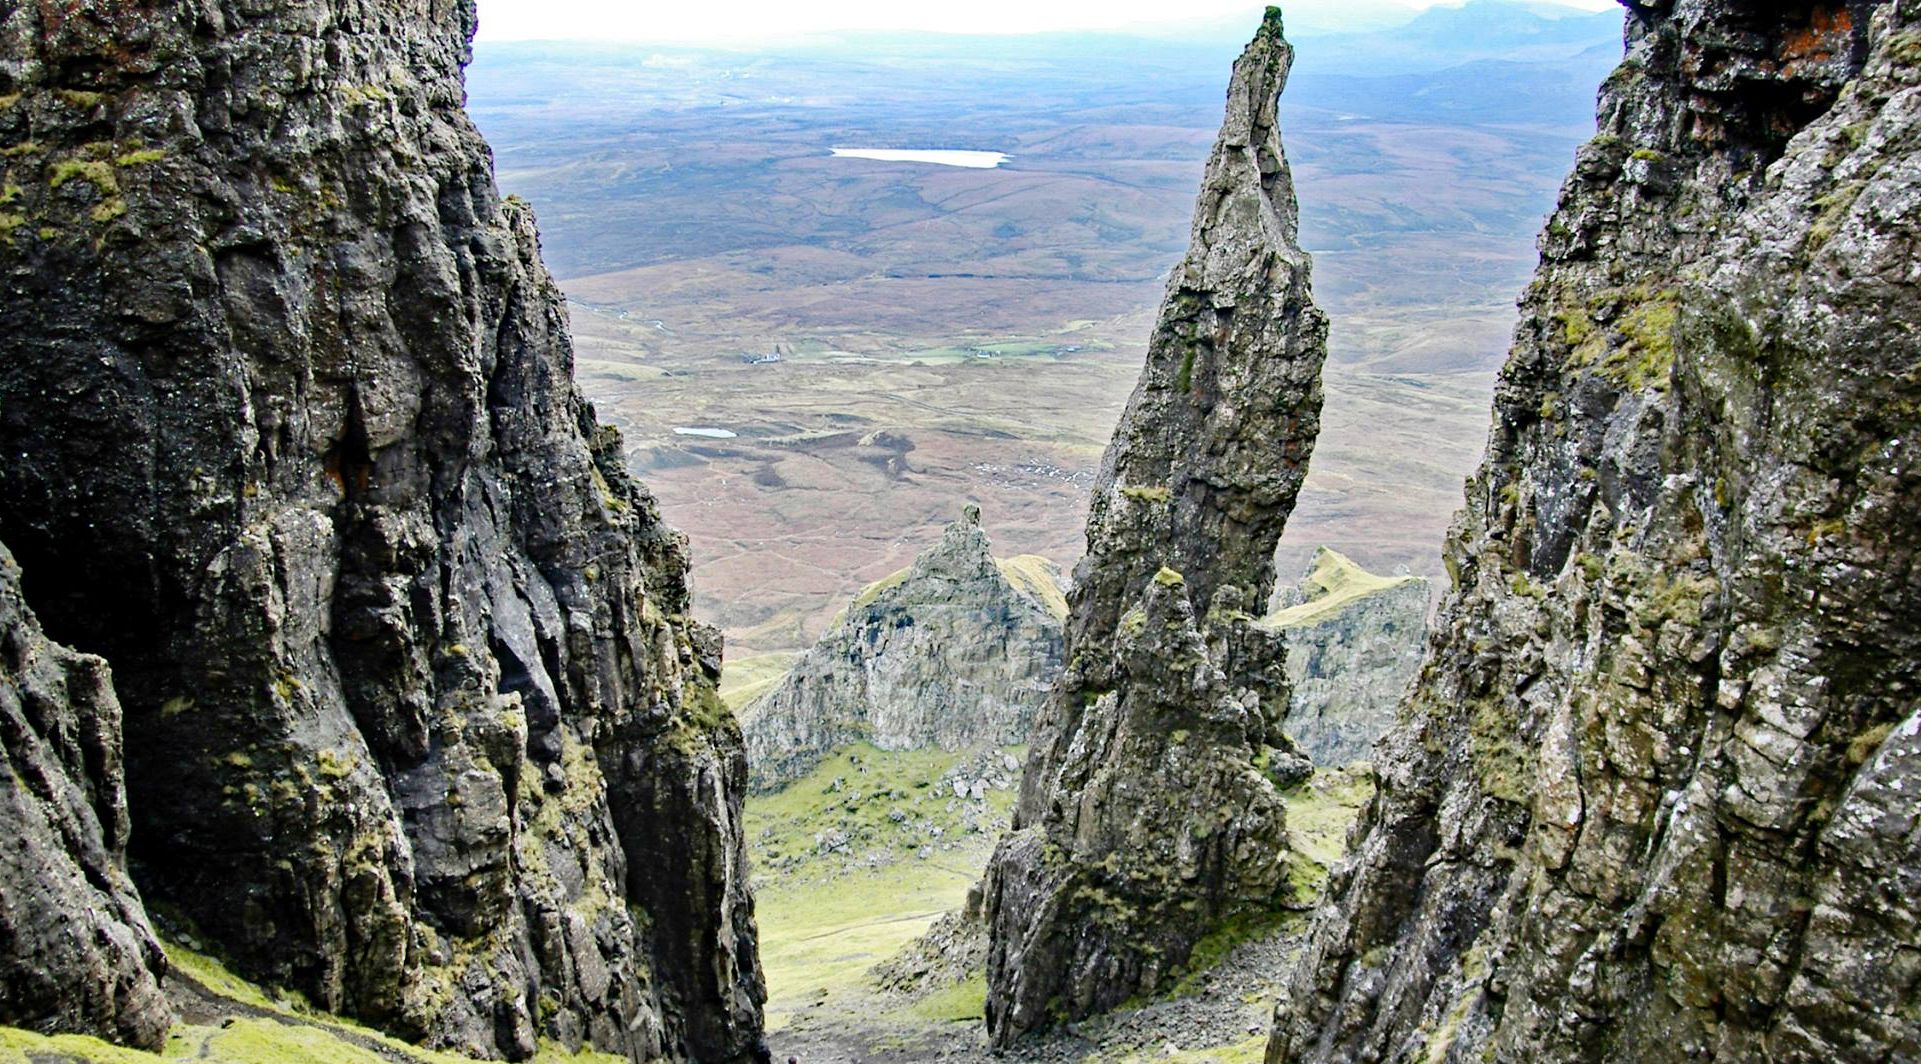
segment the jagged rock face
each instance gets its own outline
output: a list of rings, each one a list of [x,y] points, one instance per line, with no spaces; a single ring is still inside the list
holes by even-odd
[[[1059,575],[1038,559],[1025,557],[1015,574],[1031,578],[1018,585],[994,558],[976,509],[971,507],[902,575],[851,603],[842,620],[797,662],[780,684],[741,712],[754,786],[774,789],[808,772],[827,752],[862,739],[888,751],[937,746],[947,750],[1026,743],[1033,718],[1060,669],[1062,652]]]
[[[329,0],[313,3],[0,6],[0,359],[0,519],[26,570],[26,591],[52,634],[111,661],[125,709],[134,866],[143,891],[178,908],[245,973],[400,1033],[487,1054],[527,1057],[538,1035],[626,1054],[726,1060],[758,1058],[761,985],[737,819],[746,768],[737,727],[717,702],[718,635],[689,621],[684,550],[574,387],[564,302],[541,264],[530,212],[497,196],[487,149],[460,108],[473,3]]]
[[[1428,581],[1413,576],[1381,577],[1367,572],[1340,553],[1322,546],[1299,583],[1279,596],[1280,609],[1261,620],[1261,625],[1279,630],[1284,638],[1290,699],[1284,726],[1289,739],[1318,765],[1339,766],[1371,758],[1374,743],[1389,729],[1422,663],[1429,597]]]
[[[18,566],[0,545],[0,758],[0,896],[0,1024],[50,1031],[85,1033],[156,1050],[164,1043],[172,1015],[157,985],[166,963],[125,865],[128,824],[122,773],[121,715],[105,661],[49,641],[21,595]]]
[[[1286,894],[1287,840],[1282,799],[1260,763],[1304,764],[1297,754],[1264,748],[1285,741],[1278,726],[1287,702],[1279,636],[1252,624],[1246,610],[1272,593],[1274,550],[1300,486],[1318,423],[1326,325],[1309,294],[1309,259],[1295,244],[1296,204],[1276,125],[1276,100],[1292,59],[1277,10],[1270,8],[1264,26],[1235,66],[1223,129],[1207,170],[1187,259],[1172,277],[1143,373],[1104,460],[1089,518],[1087,554],[1076,571],[1066,635],[1068,666],[1038,720],[1014,825],[988,867],[983,894],[990,937],[986,1018],[1001,1046],[1042,1024],[1098,1012],[1163,984],[1207,931],[1237,913],[1274,906]]]
[[[1489,451],[1447,548],[1454,585],[1406,721],[1383,743],[1380,790],[1277,1013],[1268,1060],[1885,1060],[1921,1055],[1915,934],[1921,850],[1913,791],[1921,782],[1921,580],[1921,349],[1914,249],[1921,187],[1921,4],[1777,4],[1688,0],[1629,14],[1627,60],[1602,90],[1599,137],[1582,149],[1542,243],[1543,259],[1500,383]]]

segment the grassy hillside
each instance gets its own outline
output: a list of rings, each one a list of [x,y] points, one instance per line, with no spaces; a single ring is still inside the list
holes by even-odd
[[[927,750],[888,752],[863,743],[837,752],[787,789],[749,799],[744,822],[752,852],[763,961],[769,985],[768,1027],[779,1031],[800,1014],[874,1011],[879,989],[868,969],[896,954],[945,912],[959,909],[1008,819],[1018,774],[1007,767],[1024,756],[1018,748],[975,754]],[[979,781],[987,775],[1010,785],[985,789],[981,800],[956,796],[954,783]],[[898,1023],[913,1023],[913,1007],[896,1001]],[[950,1002],[933,1007],[940,1015],[967,1010],[966,1004]]]
[[[352,1022],[314,1010],[296,996],[282,996],[238,978],[217,960],[171,940],[165,944],[171,969],[164,985],[182,1021],[176,1024],[159,1055],[119,1047],[94,1038],[70,1035],[49,1036],[0,1026],[0,1064],[148,1064],[163,1060],[189,1060],[228,1064],[469,1064],[471,1057],[422,1049]],[[593,1052],[573,1053],[550,1043],[541,1047],[535,1064],[625,1064],[625,1058]]]
[[[1304,627],[1316,623],[1362,597],[1409,583],[1418,578],[1410,576],[1385,577],[1368,572],[1343,554],[1328,548],[1322,548],[1315,558],[1314,567],[1303,583],[1302,590],[1314,596],[1305,601],[1262,618],[1261,625],[1272,628]]]
[[[983,972],[921,984],[915,992],[892,990],[874,967],[897,956],[945,914],[961,909],[1006,822],[1019,776],[1007,766],[1020,750],[954,754],[935,750],[892,753],[861,745],[842,750],[784,791],[749,799],[745,819],[753,859],[762,952],[769,987],[768,1022],[776,1060],[795,1053],[803,1060],[988,1060],[982,1035]],[[1204,943],[1169,993],[1024,1050],[1011,1060],[1163,1060],[1241,1064],[1258,1060],[1264,1040],[1248,1033],[1250,1025],[1262,1031],[1280,973],[1306,915],[1283,911],[1272,918],[1224,929]],[[1373,788],[1365,766],[1317,775],[1288,794],[1288,816],[1299,851],[1289,857],[1294,881],[1315,892],[1344,848],[1346,831]],[[984,776],[1003,782],[974,801],[972,784]]]

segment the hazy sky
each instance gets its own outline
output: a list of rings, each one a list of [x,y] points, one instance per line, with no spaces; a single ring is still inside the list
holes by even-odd
[[[520,0],[479,0],[481,39],[613,39],[700,43],[739,43],[855,30],[920,31],[959,33],[1018,33],[1075,30],[1174,32],[1256,23],[1265,4],[1230,0],[952,0],[930,3],[907,0]],[[1327,27],[1351,20],[1360,28],[1432,5],[1437,0],[1297,0],[1283,5],[1291,24]],[[1616,7],[1614,0],[1550,0],[1566,6],[1596,10]]]

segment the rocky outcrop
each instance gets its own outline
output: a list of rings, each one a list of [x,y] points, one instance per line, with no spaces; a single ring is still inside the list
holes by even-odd
[[[1453,585],[1407,718],[1382,744],[1379,790],[1276,1016],[1268,1061],[1451,1060],[1894,1060],[1921,1055],[1915,936],[1921,851],[1913,794],[1921,782],[1921,525],[1921,288],[1914,262],[1921,174],[1921,5],[1685,0],[1629,6],[1626,60],[1602,89],[1598,136],[1582,149],[1542,241],[1542,257],[1499,388],[1489,448],[1446,549]]]
[[[530,211],[497,195],[487,149],[462,111],[461,71],[475,19],[471,0],[270,3],[13,5],[0,9],[0,519],[25,569],[25,592],[53,636],[111,661],[125,718],[134,866],[143,894],[172,905],[245,974],[404,1035],[479,1053],[525,1059],[539,1036],[642,1058],[758,1058],[761,985],[737,819],[746,770],[738,729],[715,696],[719,636],[689,620],[684,551],[573,384],[564,303],[541,264]]]
[[[1276,124],[1276,101],[1293,56],[1274,8],[1234,68],[1223,129],[1207,169],[1187,258],[1172,276],[1140,380],[1103,461],[1088,519],[1088,552],[1076,571],[1066,631],[1067,668],[1037,722],[1013,830],[997,850],[982,885],[989,932],[987,1020],[995,1042],[1004,1045],[1038,1026],[1103,1010],[1162,985],[1206,932],[1234,915],[1273,907],[1286,895],[1288,840],[1281,797],[1263,765],[1299,769],[1305,761],[1277,744],[1287,696],[1278,635],[1254,626],[1246,611],[1272,594],[1276,545],[1299,490],[1318,425],[1326,327],[1309,294],[1309,260],[1296,244],[1296,207]]]
[[[1260,625],[1280,631],[1284,639],[1290,702],[1284,725],[1288,738],[1318,765],[1339,766],[1371,758],[1374,742],[1388,730],[1421,665],[1429,600],[1429,582],[1413,576],[1382,577],[1368,572],[1340,553],[1322,546],[1299,583],[1278,596],[1279,609],[1263,618]]]
[[[1061,666],[1061,615],[1065,609],[1058,571],[1037,556],[995,561],[975,507],[969,506],[937,544],[918,556],[911,567],[867,589],[773,689],[741,710],[753,786],[774,789],[808,772],[827,752],[856,741],[867,741],[886,751],[938,746],[947,750],[1026,743],[1032,720]]]
[[[49,1031],[88,1033],[156,1051],[164,1043],[172,1014],[157,985],[166,962],[124,864],[129,825],[123,786],[120,711],[105,661],[49,642],[21,595],[18,566],[0,545],[0,767],[0,950],[0,1024]]]

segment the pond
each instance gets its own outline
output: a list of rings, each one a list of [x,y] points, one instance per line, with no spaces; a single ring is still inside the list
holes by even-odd
[[[915,162],[978,169],[994,169],[1008,161],[1011,157],[1004,153],[992,151],[963,150],[879,149],[853,148],[832,148],[832,156],[895,162]]]

